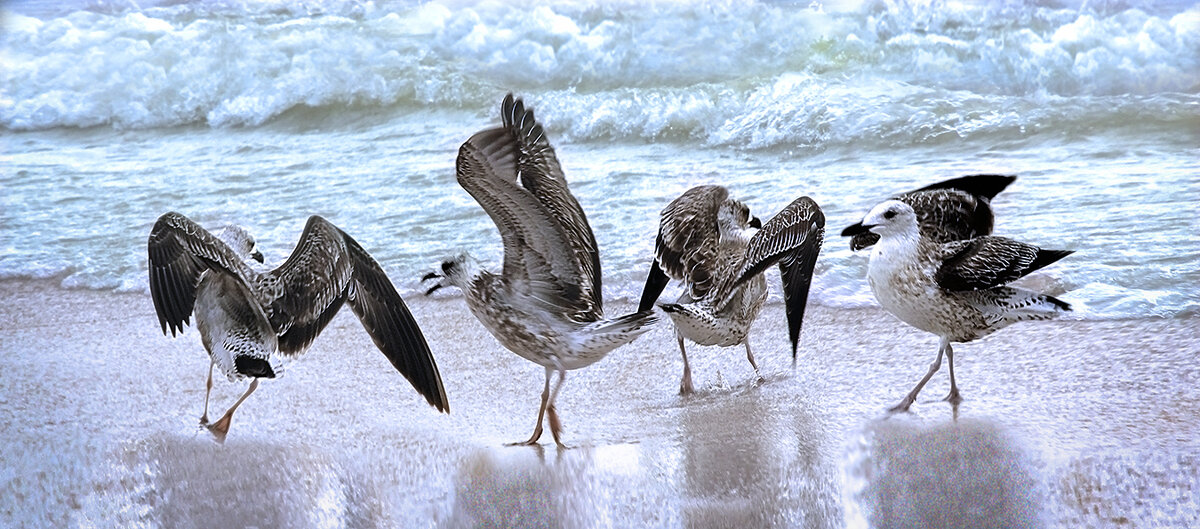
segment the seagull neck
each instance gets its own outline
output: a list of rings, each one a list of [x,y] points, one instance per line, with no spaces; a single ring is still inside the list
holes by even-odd
[[[918,230],[907,230],[882,234],[872,253],[872,258],[881,258],[890,261],[905,260],[913,258],[918,252],[920,244],[920,237]]]

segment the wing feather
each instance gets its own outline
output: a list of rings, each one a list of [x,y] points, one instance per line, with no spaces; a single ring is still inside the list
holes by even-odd
[[[169,329],[172,335],[182,331],[189,320],[194,308],[196,288],[203,273],[210,269],[218,269],[235,275],[244,281],[257,275],[225,243],[196,223],[176,212],[168,212],[157,220],[150,233],[147,246],[150,289],[158,318],[164,335]]]
[[[991,234],[994,223],[994,214],[989,202],[1017,178],[1010,175],[978,174],[950,179],[891,197],[906,203],[915,210],[922,235],[938,243],[969,239]],[[844,229],[843,236],[855,233],[851,241],[851,248],[856,251],[873,245],[880,239],[877,234],[857,229],[862,227],[859,223]]]
[[[349,291],[349,304],[378,348],[392,364],[429,403],[441,412],[449,412],[449,405],[438,369],[429,347],[420,329],[408,308],[379,264],[349,235],[341,231],[353,269],[352,280]]]
[[[935,279],[942,288],[953,291],[982,290],[1004,285],[1052,263],[1072,253],[1067,250],[1049,250],[1003,237],[993,236],[983,236],[971,240],[950,242],[942,245],[943,263],[935,275]]]
[[[825,217],[820,207],[810,197],[802,196],[795,200],[767,222],[751,239],[747,248],[745,262],[741,271],[728,289],[730,293],[743,282],[759,274],[772,265],[778,263],[781,274],[793,361],[796,357],[798,342],[816,261],[823,242]]]
[[[728,198],[727,188],[715,185],[706,185],[691,188],[669,203],[661,212],[660,226],[656,241],[656,258],[662,272],[672,278],[685,281],[688,287],[690,296],[695,299],[702,299],[717,286],[719,279],[714,273],[720,248],[720,229],[718,223],[719,208]]]
[[[266,287],[269,291],[266,310],[270,322],[279,336],[279,351],[286,355],[295,355],[303,352],[332,319],[345,301],[353,269],[341,231],[327,220],[315,215],[309,218],[295,249],[286,261],[269,274],[273,281]]]
[[[504,125],[511,135],[519,153],[517,157],[517,177],[523,187],[532,193],[558,223],[567,236],[576,264],[587,283],[584,294],[590,298],[598,309],[602,306],[602,277],[599,258],[598,246],[585,213],[575,197],[571,194],[563,172],[543,127],[535,118],[533,110],[525,107],[523,101],[514,99],[510,92],[502,103],[502,114]]]
[[[523,282],[532,297],[584,319],[590,319],[600,314],[598,283],[598,256],[582,250],[585,246],[571,243],[574,238],[567,222],[532,191],[517,182],[529,182],[539,193],[556,195],[554,177],[537,172],[551,170],[534,163],[526,163],[518,125],[528,127],[528,122],[518,121],[514,126],[486,130],[473,135],[460,149],[457,165],[458,181],[480,204],[496,224],[505,245],[504,276],[511,281]],[[584,218],[581,226],[587,230],[585,238],[594,250],[594,240]],[[573,202],[563,182],[561,192]],[[542,165],[550,164],[542,151]],[[527,132],[537,139],[541,133]],[[553,152],[550,148],[548,160],[553,160]]]

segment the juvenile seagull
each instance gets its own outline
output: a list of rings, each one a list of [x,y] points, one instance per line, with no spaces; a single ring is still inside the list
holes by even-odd
[[[148,242],[150,289],[162,331],[180,333],[194,311],[200,336],[211,360],[201,424],[223,443],[234,411],[257,388],[260,378],[275,378],[281,366],[274,354],[292,357],[302,354],[342,306],[347,301],[381,351],[424,398],[439,411],[448,412],[448,404],[436,364],[421,331],[381,267],[354,239],[318,215],[310,217],[295,250],[285,263],[270,272],[259,272],[245,261],[248,256],[262,262],[253,238],[241,228],[233,227],[219,231],[220,238],[179,213],[171,212],[162,215],[153,227]],[[252,377],[249,389],[214,423],[209,424],[207,413],[214,364],[232,381]]]
[[[486,270],[474,259],[463,253],[441,264],[441,273],[429,273],[422,280],[439,279],[426,294],[445,286],[456,286],[464,292],[470,310],[501,344],[516,354],[545,368],[545,381],[535,430],[524,445],[535,445],[541,436],[544,415],[548,420],[554,441],[561,447],[561,426],[554,403],[567,371],[587,367],[650,329],[657,318],[648,310],[606,320],[602,309],[601,270],[597,245],[582,208],[570,193],[555,153],[532,111],[508,94],[501,107],[503,125],[476,133],[461,146],[457,161],[457,180],[479,203],[496,224],[504,245],[504,263],[500,275]],[[560,375],[552,393],[549,380],[555,371]]]
[[[1068,250],[1048,250],[1003,237],[986,236],[941,243],[921,231],[917,214],[912,206],[899,200],[888,200],[873,207],[856,228],[843,233],[849,236],[870,232],[879,236],[870,256],[868,280],[875,297],[883,308],[912,326],[938,335],[941,339],[937,357],[922,380],[890,412],[906,411],[926,383],[939,368],[944,353],[949,363],[951,388],[945,400],[956,407],[962,400],[954,377],[952,342],[966,342],[980,338],[1018,321],[1050,319],[1071,308],[1067,303],[1050,296],[1007,284],[1073,253]]]
[[[994,222],[994,216],[990,201],[1016,179],[1016,176],[985,174],[978,174],[951,179],[891,197],[907,204],[914,209],[922,236],[938,243],[969,239],[991,234]],[[865,230],[860,222],[847,228],[842,232],[842,236],[852,236],[851,249],[855,251],[872,246],[879,239],[879,235]]]
[[[727,188],[715,185],[693,187],[671,202],[662,211],[653,262],[642,294],[639,311],[650,310],[670,279],[683,280],[687,288],[675,302],[660,305],[673,321],[684,367],[679,393],[687,395],[693,392],[690,367],[684,343],[685,338],[699,344],[729,347],[744,343],[748,359],[757,376],[759,372],[751,349],[748,333],[767,296],[767,283],[763,271],[778,262],[782,278],[793,360],[795,365],[798,340],[814,267],[823,239],[825,219],[820,207],[809,197],[799,197],[764,225],[755,217],[750,217],[748,206],[728,196]]]

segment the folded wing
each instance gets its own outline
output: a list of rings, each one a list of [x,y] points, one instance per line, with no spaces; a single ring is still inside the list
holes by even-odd
[[[941,288],[954,291],[982,290],[1004,285],[1063,258],[1074,252],[1067,250],[1049,250],[1003,237],[985,236],[969,240],[951,242],[943,245],[943,263],[934,277]]]

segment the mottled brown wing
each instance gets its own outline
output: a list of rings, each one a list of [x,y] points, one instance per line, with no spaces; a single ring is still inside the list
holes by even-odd
[[[752,237],[746,251],[745,264],[732,285],[734,287],[762,272],[771,265],[778,263],[781,275],[793,358],[795,360],[799,336],[816,261],[823,242],[825,217],[819,206],[810,197],[802,196],[794,201],[763,225],[762,229]]]
[[[594,297],[594,278],[587,275],[588,267],[580,266],[580,255],[562,221],[553,217],[553,212],[528,189],[518,184],[520,178],[537,180],[535,176],[519,177],[523,153],[512,129],[502,127],[482,131],[472,136],[460,149],[457,161],[457,179],[461,186],[473,196],[492,219],[501,235],[504,247],[504,276],[511,281],[522,283],[529,287],[535,299],[576,318],[590,319],[601,313]]]
[[[308,221],[293,252],[285,262],[269,274],[275,280],[264,284],[263,288],[268,290],[267,316],[279,336],[279,351],[286,355],[295,355],[304,352],[336,314],[346,299],[353,272],[353,265],[346,248],[342,232],[335,226],[319,216],[311,216]]]
[[[517,150],[517,178],[523,187],[533,194],[559,224],[569,244],[577,266],[586,280],[582,295],[588,298],[598,311],[602,308],[602,277],[598,246],[583,209],[570,191],[563,172],[543,127],[535,118],[533,110],[525,107],[522,100],[514,98],[510,92],[502,103],[502,115],[504,126],[511,134]]]
[[[728,190],[722,186],[706,185],[689,189],[666,206],[662,211],[655,249],[657,264],[667,276],[685,282],[693,299],[702,299],[718,286],[720,279],[715,273],[716,261],[720,248],[720,228],[718,224],[718,210],[728,197]]]
[[[172,335],[181,332],[190,319],[195,304],[195,291],[202,274],[208,269],[219,269],[235,275],[244,281],[257,275],[221,240],[196,223],[176,212],[168,212],[160,217],[152,228],[148,241],[148,263],[150,290],[160,325],[165,335],[169,328]]]
[[[348,297],[349,304],[379,349],[392,364],[429,403],[440,411],[449,413],[448,401],[434,357],[417,323],[396,289],[378,263],[350,236],[342,232],[353,270]]]
[[[1004,285],[1063,258],[1074,252],[1067,250],[1048,250],[1003,237],[985,236],[970,240],[950,242],[942,245],[943,263],[935,275],[935,279],[942,288],[953,291],[982,290]]]

